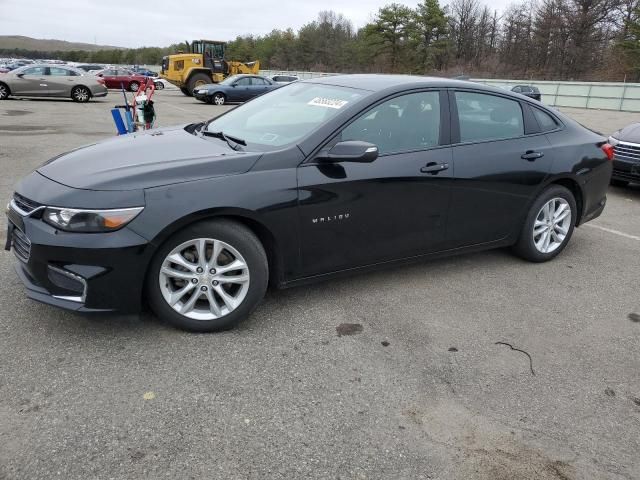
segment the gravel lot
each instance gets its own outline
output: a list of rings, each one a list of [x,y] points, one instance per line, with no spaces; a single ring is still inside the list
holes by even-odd
[[[268,294],[266,300],[240,328],[223,334],[201,335],[178,332],[149,316],[80,316],[27,300],[13,270],[13,253],[0,254],[0,479],[296,479],[640,479],[640,185],[624,189],[612,188],[603,217],[577,230],[567,250],[551,264],[528,264],[501,250],[429,262]],[[115,134],[108,109],[123,100],[117,92],[84,106],[61,100],[9,100],[0,103],[0,198],[9,199],[16,181],[53,155]],[[170,89],[157,93],[159,124],[168,125],[206,119],[223,111],[223,107],[207,106]],[[566,111],[584,124],[607,134],[638,118],[635,114],[578,110]],[[336,327],[344,323],[362,324],[362,331],[339,335]],[[0,220],[2,242],[7,220]]]

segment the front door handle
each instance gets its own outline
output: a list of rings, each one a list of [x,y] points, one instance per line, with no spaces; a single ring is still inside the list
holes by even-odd
[[[527,153],[521,155],[521,158],[530,161],[535,161],[535,160],[544,156],[544,153],[531,150],[529,150],[525,152]]]
[[[429,162],[423,167],[419,170],[423,173],[429,173],[433,175],[437,174],[442,171],[446,170],[449,168],[449,164],[445,163]]]

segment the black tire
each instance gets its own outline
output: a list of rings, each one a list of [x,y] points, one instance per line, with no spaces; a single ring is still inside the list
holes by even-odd
[[[211,104],[212,103],[220,106],[225,104],[226,102],[226,97],[223,93],[217,92],[212,96]]]
[[[155,255],[149,267],[146,283],[146,293],[148,304],[157,316],[178,328],[195,332],[207,332],[227,330],[235,326],[249,315],[262,299],[268,286],[269,270],[267,257],[263,246],[254,233],[244,226],[236,222],[225,219],[214,219],[190,225],[175,234],[162,245]],[[163,295],[160,285],[160,270],[165,259],[173,249],[186,241],[202,238],[219,240],[230,245],[240,253],[246,262],[250,277],[248,290],[242,302],[231,312],[215,319],[201,320],[192,319],[179,313],[168,304]]]
[[[610,185],[617,187],[627,187],[630,182],[625,180],[613,179],[610,180]]]
[[[187,87],[189,90],[191,96],[193,95],[193,91],[198,87],[208,84],[212,84],[212,80],[210,76],[204,73],[196,73],[189,78]]]
[[[89,101],[91,97],[91,92],[87,87],[83,86],[77,86],[72,89],[71,93],[71,97],[74,102],[85,103]]]
[[[191,91],[187,90],[189,89],[185,87],[180,87],[180,91],[185,95],[190,97],[193,96]]]
[[[140,86],[140,84],[136,81],[132,81],[129,85],[129,90],[133,92],[137,92],[139,90]]]
[[[551,260],[563,250],[571,239],[578,213],[577,208],[576,201],[571,191],[564,187],[559,185],[551,185],[542,192],[536,199],[531,206],[521,231],[517,242],[513,248],[514,252],[523,259],[533,262],[543,262]],[[567,230],[565,237],[560,245],[552,251],[544,253],[537,248],[534,242],[534,226],[537,218],[543,206],[553,199],[559,199],[563,199],[568,203],[571,213],[570,223]]]
[[[4,100],[8,98],[9,97],[11,93],[9,87],[4,83],[0,82],[0,100]]]

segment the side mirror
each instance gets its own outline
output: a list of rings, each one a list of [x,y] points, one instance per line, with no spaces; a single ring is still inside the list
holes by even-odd
[[[379,153],[378,148],[376,145],[367,142],[354,140],[350,140],[336,143],[327,153],[320,154],[318,158],[328,162],[349,162],[370,163],[377,159]]]

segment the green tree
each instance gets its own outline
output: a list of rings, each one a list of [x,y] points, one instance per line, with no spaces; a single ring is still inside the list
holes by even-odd
[[[640,81],[640,7],[636,7],[631,15],[624,19],[624,37],[618,42],[618,46],[623,53],[625,62],[627,68],[633,76],[633,80],[636,82]]]
[[[422,71],[426,72],[432,69],[441,69],[445,63],[449,40],[448,37],[448,21],[444,9],[441,8],[437,0],[424,0],[424,3],[419,4],[413,14],[412,30],[411,34],[417,46],[416,50],[422,65]]]
[[[402,65],[407,53],[404,49],[407,45],[409,33],[412,28],[412,21],[415,13],[409,7],[397,3],[393,3],[379,9],[373,24],[368,25],[365,29],[373,48],[377,48],[379,54],[385,55],[390,66],[391,72],[398,72],[400,64]]]

